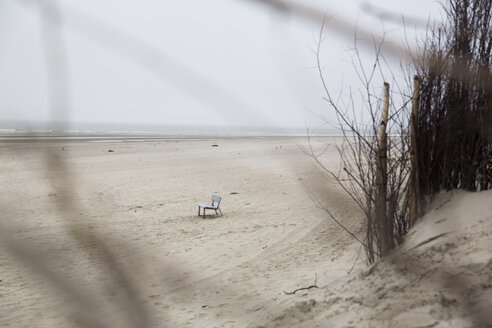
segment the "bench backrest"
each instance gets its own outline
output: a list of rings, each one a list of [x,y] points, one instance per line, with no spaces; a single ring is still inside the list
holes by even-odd
[[[212,204],[213,206],[215,201],[217,204],[214,205],[217,206],[218,207],[220,203],[222,197],[216,195],[212,195]]]

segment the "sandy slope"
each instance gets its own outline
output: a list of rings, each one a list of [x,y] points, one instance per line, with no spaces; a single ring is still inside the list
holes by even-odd
[[[411,231],[404,244],[394,251],[392,255],[369,268],[324,286],[320,289],[309,293],[309,300],[301,300],[265,326],[270,327],[326,327],[326,322],[331,327],[492,327],[492,191],[480,193],[450,192],[439,195],[433,203],[432,210]]]
[[[298,146],[306,141],[294,137],[134,143],[1,143],[1,180],[3,184],[0,253],[0,326],[21,327],[286,327],[463,327],[484,326],[491,297],[490,233],[491,223],[491,193],[446,195],[435,204],[429,219],[416,226],[406,244],[391,257],[368,270],[360,260],[349,275],[359,247],[343,230],[326,218],[325,213],[314,205],[306,191],[306,186],[354,231],[360,228],[360,215],[346,196],[334,185],[324,180]],[[209,216],[204,220],[197,216],[196,202],[206,201],[213,191],[222,196],[224,217]],[[337,158],[332,139],[314,140],[317,149],[330,144],[323,157],[328,166],[336,167]],[[315,276],[319,287],[289,295],[283,292],[314,284]],[[421,243],[443,233],[447,234],[427,243]]]

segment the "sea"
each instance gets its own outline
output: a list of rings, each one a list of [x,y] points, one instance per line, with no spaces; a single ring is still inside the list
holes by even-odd
[[[318,127],[314,128],[302,127],[243,126],[186,125],[166,125],[99,123],[71,123],[67,124],[56,122],[38,122],[0,121],[0,140],[7,141],[60,141],[83,142],[146,142],[168,140],[212,139],[225,138],[291,136],[335,136],[340,135],[338,130],[328,127]]]

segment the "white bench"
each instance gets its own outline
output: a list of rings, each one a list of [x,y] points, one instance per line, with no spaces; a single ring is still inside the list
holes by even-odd
[[[222,212],[219,206],[220,206],[221,199],[222,197],[216,195],[212,195],[212,199],[211,197],[212,202],[211,204],[207,204],[197,203],[198,207],[198,216],[200,216],[201,209],[203,208],[203,217],[205,220],[205,210],[208,209],[214,210],[217,215],[219,213],[216,211],[219,211],[221,216],[223,216]]]

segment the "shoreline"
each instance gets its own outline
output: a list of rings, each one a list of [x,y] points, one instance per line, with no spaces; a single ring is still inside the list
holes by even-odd
[[[340,135],[323,135],[279,134],[193,134],[187,135],[161,134],[112,134],[108,133],[98,134],[61,134],[57,135],[47,134],[28,134],[24,133],[14,134],[0,134],[0,142],[87,142],[91,143],[112,142],[147,142],[170,141],[203,140],[222,140],[245,139],[286,138],[284,139],[295,138],[306,138],[310,137],[317,138],[327,138],[340,137]]]

